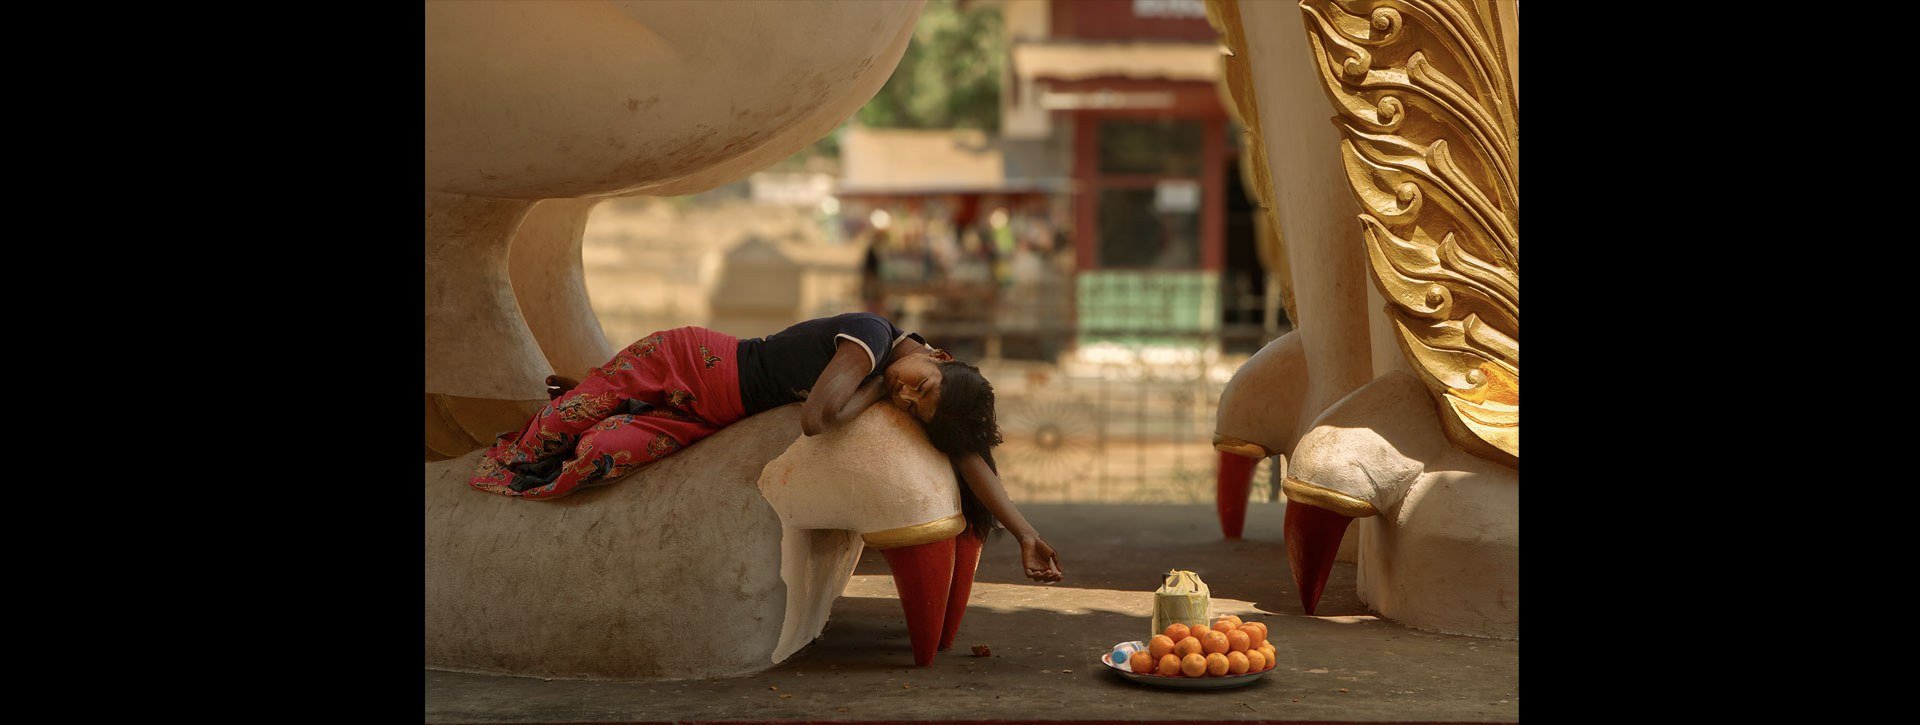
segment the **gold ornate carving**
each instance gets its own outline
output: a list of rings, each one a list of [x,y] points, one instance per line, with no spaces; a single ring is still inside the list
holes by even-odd
[[[1323,87],[1338,113],[1333,120],[1343,135],[1342,152],[1349,181],[1364,213],[1360,215],[1374,282],[1385,298],[1401,347],[1435,398],[1449,440],[1466,451],[1513,466],[1518,466],[1518,179],[1517,96],[1507,62],[1499,12],[1493,0],[1301,0],[1299,4]]]
[[[1257,253],[1270,283],[1279,285],[1282,305],[1292,325],[1299,325],[1292,287],[1288,255],[1274,214],[1275,196],[1264,144],[1259,134],[1260,127],[1256,96],[1249,61],[1244,51],[1247,45],[1235,0],[1206,0],[1206,9],[1209,22],[1220,35],[1223,69],[1221,77],[1230,102],[1226,104],[1230,113],[1241,123],[1245,139],[1240,160],[1242,177],[1249,182],[1254,198],[1250,199],[1262,212],[1257,223]]]
[[[1380,512],[1372,503],[1329,489],[1304,482],[1289,476],[1283,479],[1282,492],[1292,502],[1297,502],[1313,506],[1352,518],[1375,516]]]
[[[865,545],[880,550],[930,543],[953,538],[965,530],[967,523],[961,514],[957,514],[935,521],[877,532],[861,534]]]

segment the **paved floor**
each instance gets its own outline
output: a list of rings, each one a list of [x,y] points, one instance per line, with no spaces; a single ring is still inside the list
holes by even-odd
[[[820,638],[789,660],[758,675],[707,681],[613,682],[553,680],[425,671],[427,722],[573,722],[728,720],[1073,720],[1518,721],[1519,643],[1421,632],[1370,615],[1353,595],[1354,566],[1338,563],[1316,617],[1304,616],[1288,572],[1281,538],[1282,504],[1251,502],[1245,540],[1223,541],[1211,506],[1031,504],[1022,509],[1059,553],[1067,580],[1054,585],[1033,585],[1020,575],[1017,546],[1009,538],[989,542],[956,647],[926,668],[913,667],[906,631],[883,557],[868,549]],[[1268,622],[1281,660],[1268,676],[1250,686],[1218,691],[1168,691],[1140,686],[1107,671],[1095,660],[1117,641],[1144,638],[1152,591],[1171,567],[1196,570],[1211,587],[1215,611]],[[991,657],[969,656],[974,644],[991,646]]]

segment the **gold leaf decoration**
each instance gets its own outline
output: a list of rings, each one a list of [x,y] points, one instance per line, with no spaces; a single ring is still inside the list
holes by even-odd
[[[1323,87],[1335,109],[1348,181],[1364,213],[1360,216],[1374,282],[1385,298],[1402,350],[1432,392],[1449,439],[1466,451],[1517,467],[1519,452],[1518,293],[1519,279],[1517,94],[1505,55],[1498,6],[1490,0],[1301,0],[1299,4]]]

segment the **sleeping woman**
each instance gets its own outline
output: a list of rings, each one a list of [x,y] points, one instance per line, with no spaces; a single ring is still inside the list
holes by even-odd
[[[851,313],[802,322],[768,337],[740,340],[708,329],[688,327],[653,333],[630,345],[578,383],[556,376],[547,379],[551,401],[521,431],[503,434],[484,455],[471,485],[483,491],[536,500],[560,497],[580,488],[603,484],[671,454],[735,422],[782,405],[801,402],[801,429],[807,437],[833,430],[883,399],[922,422],[933,446],[948,456],[960,485],[962,508],[972,534],[984,538],[999,522],[1019,541],[1025,574],[1035,581],[1054,582],[1063,578],[1056,555],[1018,511],[999,480],[990,448],[1000,443],[992,387],[977,368],[927,344],[918,334],[901,332],[886,319],[870,313]]]

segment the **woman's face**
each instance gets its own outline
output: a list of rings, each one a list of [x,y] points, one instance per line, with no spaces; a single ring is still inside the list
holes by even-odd
[[[941,361],[953,359],[944,350],[933,350],[906,355],[889,366],[883,374],[890,403],[925,423],[931,421],[938,406],[942,380]]]

